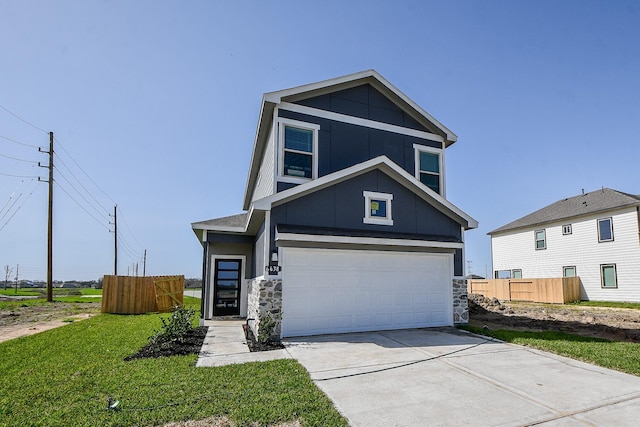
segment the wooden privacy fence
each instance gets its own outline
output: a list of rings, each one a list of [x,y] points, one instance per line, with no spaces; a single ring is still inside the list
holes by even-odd
[[[184,276],[163,276],[141,277],[119,276],[108,275],[104,276],[102,298],[102,312],[118,314],[139,314],[151,312],[170,312],[175,305],[183,306]]]
[[[468,280],[468,292],[502,300],[525,301],[551,303],[566,303],[580,300],[581,296],[580,291],[580,277],[563,277],[558,278],[516,279],[492,279]]]

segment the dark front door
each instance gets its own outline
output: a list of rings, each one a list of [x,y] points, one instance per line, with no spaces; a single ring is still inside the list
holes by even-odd
[[[242,261],[239,259],[215,259],[214,289],[214,316],[235,315],[240,315],[240,303],[241,283]]]

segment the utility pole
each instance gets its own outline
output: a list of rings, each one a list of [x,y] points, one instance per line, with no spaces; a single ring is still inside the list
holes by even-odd
[[[15,283],[15,293],[17,294],[18,285],[19,275],[19,263],[16,268]]]
[[[7,289],[8,281],[11,275],[13,270],[9,265],[5,265],[4,269],[5,271],[5,284],[4,288],[5,290]]]
[[[146,277],[146,259],[147,251],[145,248],[144,252],[143,263],[143,277]]]
[[[117,260],[117,251],[118,247],[117,242],[117,205],[114,205],[114,215],[113,213],[114,222],[109,224],[115,225],[114,226],[114,275],[116,276],[118,275]]]
[[[49,171],[49,177],[47,181],[49,185],[48,198],[48,223],[47,268],[47,301],[52,303],[52,290],[53,248],[53,186],[54,150],[53,146],[54,138],[53,132],[49,132],[49,151],[44,151],[39,147],[39,152],[44,152],[49,154],[49,166],[43,166],[38,163],[38,166],[44,167],[48,167]],[[39,177],[38,181],[42,181]]]

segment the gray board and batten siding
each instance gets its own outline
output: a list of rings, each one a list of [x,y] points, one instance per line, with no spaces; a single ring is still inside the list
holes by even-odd
[[[311,115],[281,109],[277,111],[279,117],[286,118],[319,125],[318,140],[318,173],[320,177],[349,167],[382,155],[386,156],[411,174],[415,174],[415,155],[414,144],[441,149],[444,145],[440,142],[354,124],[345,123]],[[314,106],[322,105],[321,109],[407,128],[427,132],[431,132],[409,116],[369,85],[364,85],[355,88],[296,102],[303,105]],[[364,103],[365,99],[386,100],[385,108]],[[357,97],[358,91],[364,91],[370,95],[375,93],[379,96]],[[282,191],[292,186],[279,184],[278,191]],[[355,99],[346,99],[347,95],[353,95]],[[334,100],[323,102],[317,101],[325,99]],[[336,98],[341,100],[340,104],[335,103]]]
[[[413,239],[421,239],[448,242],[462,242],[462,225],[438,210],[411,191],[380,170],[373,170],[272,208],[271,213],[271,250],[276,251],[275,232],[277,225],[343,230],[351,230],[364,237],[387,238],[414,236]],[[393,225],[364,224],[364,200],[363,191],[370,191],[393,194],[392,211]],[[461,250],[456,250],[455,274],[462,274],[462,261]]]

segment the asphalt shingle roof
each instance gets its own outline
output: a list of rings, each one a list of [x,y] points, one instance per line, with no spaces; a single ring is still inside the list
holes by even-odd
[[[218,218],[208,220],[194,223],[193,222],[192,226],[197,226],[220,227],[244,227],[246,223],[247,217],[247,213],[240,214]]]
[[[490,235],[495,233],[547,223],[592,213],[614,209],[629,206],[640,205],[640,195],[633,195],[606,188],[560,200],[554,203],[516,220],[487,233]]]

